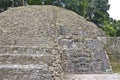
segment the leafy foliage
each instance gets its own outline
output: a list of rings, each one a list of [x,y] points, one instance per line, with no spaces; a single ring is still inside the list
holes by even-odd
[[[0,9],[4,11],[5,10],[6,10],[8,5],[6,0],[0,0]]]
[[[44,2],[45,5],[53,5],[55,2],[55,5],[59,6],[62,1],[58,0],[27,0],[27,2],[31,5],[40,5]]]
[[[86,13],[88,6],[88,0],[65,0],[66,7],[67,9],[75,11],[75,12],[84,17],[85,17],[87,12]]]
[[[88,8],[87,14],[88,20],[92,21],[93,22],[99,26],[100,27],[102,27],[104,25],[104,21],[108,21],[109,19],[109,13],[108,15],[107,10],[109,10],[109,7],[108,0],[91,0]]]
[[[116,30],[109,22],[105,21],[104,24],[103,28],[102,28],[106,33],[106,35],[112,36],[116,36],[115,35],[117,31]]]
[[[42,0],[28,0],[28,3],[31,5],[41,5],[42,4]]]
[[[120,20],[116,21],[117,20],[113,20],[112,22],[111,20],[112,27],[114,27],[116,31],[115,36],[120,36]]]

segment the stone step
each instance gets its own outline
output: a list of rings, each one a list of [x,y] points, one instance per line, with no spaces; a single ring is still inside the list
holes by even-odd
[[[66,74],[65,76],[65,80],[120,80],[120,74]]]
[[[32,47],[24,46],[3,46],[1,47],[0,45],[0,54],[51,54],[52,50],[51,48],[42,48],[39,46],[30,46]]]
[[[42,63],[44,64],[41,64],[37,65],[39,64],[35,65],[34,64],[26,65],[16,64],[12,64],[0,65],[0,69],[35,69],[33,68],[39,69],[43,69],[47,70],[48,66],[49,65]]]
[[[12,64],[10,65],[0,65],[0,80],[53,80],[53,74],[49,68],[46,64],[38,65],[16,65]]]
[[[34,64],[38,64],[45,63],[49,65],[51,65],[53,62],[54,61],[56,60],[55,56],[49,54],[45,55],[47,54],[0,54],[0,64],[20,64],[25,65]]]

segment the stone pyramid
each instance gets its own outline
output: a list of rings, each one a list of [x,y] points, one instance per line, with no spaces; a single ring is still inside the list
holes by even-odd
[[[23,7],[13,8],[4,12],[0,14],[0,80],[61,80],[64,78],[64,74],[71,73],[75,74],[88,73],[103,73],[110,69],[109,61],[108,60],[107,55],[101,44],[98,39],[98,37],[103,37],[105,36],[104,32],[100,29],[94,24],[93,23],[86,20],[82,17],[75,13],[66,9],[53,6],[25,6],[27,7]]]

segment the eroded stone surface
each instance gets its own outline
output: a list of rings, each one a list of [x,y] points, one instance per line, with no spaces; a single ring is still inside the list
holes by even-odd
[[[8,47],[8,46],[6,47],[0,47],[1,48],[0,55],[0,80],[27,80],[25,79],[30,80],[57,80],[62,79],[61,74],[62,76],[63,71],[61,67],[60,61],[61,62],[59,55],[61,54],[59,54],[57,49],[47,48],[36,47],[32,47],[14,46]],[[5,76],[2,76],[3,75]]]
[[[110,70],[110,68],[107,56],[106,55],[105,51],[101,46],[101,44],[100,44],[98,39],[92,38],[86,38],[82,39],[84,38],[80,39],[81,38],[76,39],[72,38],[73,39],[63,39],[61,42],[62,52],[63,62],[65,62],[64,64],[64,68],[65,72],[74,73],[92,73],[90,72],[94,73],[107,72],[105,71]]]
[[[111,70],[107,56],[107,55],[104,50],[102,45],[97,38],[98,37],[103,37],[105,36],[104,32],[99,29],[96,25],[91,22],[89,22],[82,17],[73,12],[66,10],[65,9],[53,6],[29,6],[25,7],[20,7],[11,9],[4,12],[0,14],[0,68],[0,79],[3,80],[62,80],[64,77],[64,73],[72,73],[76,74],[81,73],[102,73]]]

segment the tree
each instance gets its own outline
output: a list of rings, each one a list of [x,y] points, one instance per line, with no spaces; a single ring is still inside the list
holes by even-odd
[[[28,0],[28,4],[33,5],[41,5],[42,4],[42,0]]]
[[[115,20],[111,21],[112,25],[116,30],[116,32],[115,36],[120,36],[120,20]]]
[[[31,5],[40,5],[44,2],[45,5],[52,5],[54,1],[55,0],[27,0],[27,2]]]
[[[85,17],[89,3],[88,4],[88,0],[65,0],[65,4],[67,9],[74,11],[80,15],[84,17]]]
[[[0,0],[0,12],[4,11],[5,9],[6,11],[9,5],[8,4],[8,0]]]
[[[106,35],[111,36],[116,36],[117,29],[116,31],[116,29],[111,22],[107,21],[106,22],[105,20],[104,25],[102,28],[106,33]]]
[[[89,0],[89,4],[90,2],[88,9],[87,10],[87,14],[86,18],[91,21],[98,25],[100,27],[102,27],[104,25],[104,21],[109,21],[110,17],[109,19],[109,15],[107,11],[108,10],[109,10],[110,5],[108,4],[108,0]]]

